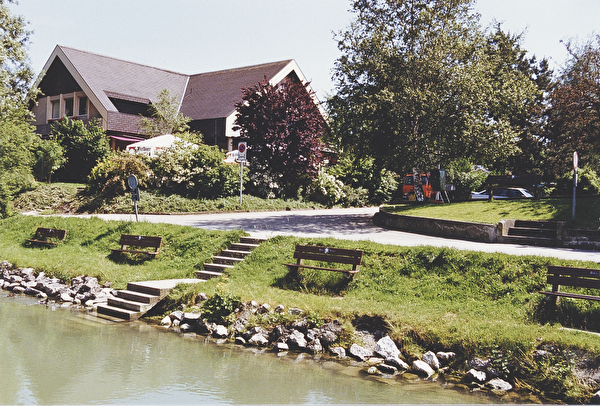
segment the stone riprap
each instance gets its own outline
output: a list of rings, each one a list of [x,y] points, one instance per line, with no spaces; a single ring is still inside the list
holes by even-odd
[[[360,341],[368,343],[361,345],[354,343],[348,349],[336,344],[342,331],[342,325],[337,321],[328,322],[319,327],[311,327],[311,323],[300,308],[285,309],[283,305],[277,305],[273,311],[268,304],[259,305],[255,302],[248,302],[240,305],[236,312],[237,318],[229,326],[208,322],[202,315],[200,308],[192,312],[174,311],[164,318],[160,324],[186,335],[195,334],[209,335],[218,339],[230,339],[237,344],[268,348],[277,351],[295,351],[311,353],[319,356],[326,352],[336,359],[342,360],[350,358],[360,367],[364,367],[367,375],[377,375],[392,376],[404,374],[431,380],[448,373],[448,366],[456,356],[453,352],[428,352],[419,359],[412,359],[410,365],[390,337],[385,335],[375,341],[372,334],[360,331]],[[115,291],[108,286],[101,286],[95,277],[81,276],[72,279],[68,285],[58,279],[45,276],[43,271],[36,275],[34,268],[16,268],[4,260],[0,264],[0,288],[16,294],[24,294],[39,298],[41,303],[52,301],[85,307],[92,311],[98,304],[106,303],[111,295],[115,296]],[[487,391],[501,396],[512,389],[511,384],[500,379],[496,374],[490,373],[490,360],[471,359],[469,363],[470,369],[461,381],[469,387]],[[286,325],[280,324],[268,329],[258,326],[250,326],[249,321],[254,314],[267,315],[274,312],[281,314],[285,312],[298,318]],[[198,301],[206,300],[208,296],[203,293],[198,295]],[[368,335],[371,339],[365,340]]]
[[[395,342],[387,335],[381,336],[378,340],[374,340],[374,335],[367,332],[360,332],[359,341],[368,343],[362,345],[355,343],[346,348],[336,344],[342,332],[342,324],[336,320],[324,324],[320,327],[314,327],[299,308],[285,309],[284,305],[277,305],[273,311],[268,303],[260,305],[254,301],[240,304],[235,313],[236,317],[229,326],[209,322],[202,316],[200,305],[188,312],[178,310],[164,317],[160,323],[163,327],[187,334],[193,333],[212,336],[219,339],[228,339],[240,345],[261,347],[281,352],[289,350],[309,353],[319,356],[325,353],[338,360],[350,359],[357,365],[364,368],[368,375],[395,376],[405,375],[421,379],[434,380],[441,376],[449,376],[449,365],[457,358],[454,352],[427,352],[419,359],[412,359],[410,364],[403,357]],[[497,395],[502,396],[512,389],[512,385],[490,372],[491,360],[474,359],[469,361],[471,369],[459,382],[470,390],[486,390]],[[299,318],[286,324],[279,324],[269,328],[249,325],[252,315],[267,315],[274,312],[280,314],[287,313]],[[207,294],[199,293],[196,303],[207,299]],[[368,334],[372,340],[364,339]]]
[[[0,288],[16,293],[24,294],[39,298],[42,301],[53,300],[57,302],[62,302],[71,303],[75,305],[80,305],[94,309],[98,304],[107,303],[108,298],[116,292],[107,285],[101,286],[96,278],[87,276],[80,276],[72,279],[68,285],[56,278],[52,278],[48,277],[42,272],[36,275],[34,268],[16,268],[8,262],[2,261],[0,264]]]

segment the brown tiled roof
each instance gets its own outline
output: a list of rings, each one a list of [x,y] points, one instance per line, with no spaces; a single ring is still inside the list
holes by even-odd
[[[181,108],[182,114],[195,120],[227,117],[235,111],[235,103],[242,98],[242,88],[255,85],[266,78],[271,79],[288,65],[292,60],[283,61],[200,74],[191,76]]]
[[[87,85],[107,111],[117,112],[109,97],[115,97],[125,100],[141,102],[154,101],[161,90],[168,89],[172,96],[178,97],[181,102],[181,113],[194,120],[229,117],[235,110],[235,103],[241,99],[242,88],[255,85],[266,77],[269,81],[277,76],[281,76],[282,72],[293,60],[289,60],[192,75],[187,75],[62,46],[58,46]]]
[[[80,75],[96,96],[108,111],[117,111],[109,99],[109,94],[118,94],[139,100],[144,99],[154,101],[160,91],[166,88],[170,91],[172,96],[181,98],[184,94],[187,82],[189,77],[186,75],[135,63],[96,54],[62,46],[59,46]]]

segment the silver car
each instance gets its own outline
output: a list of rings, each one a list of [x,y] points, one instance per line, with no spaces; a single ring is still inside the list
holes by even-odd
[[[493,188],[493,199],[508,199],[529,198],[533,198],[533,196],[530,192],[523,188]],[[476,200],[486,200],[490,198],[486,190],[478,192],[472,192],[469,199]]]

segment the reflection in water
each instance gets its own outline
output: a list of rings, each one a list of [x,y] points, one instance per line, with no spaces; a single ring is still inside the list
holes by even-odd
[[[358,403],[482,403],[489,399],[442,389],[437,383],[405,384],[396,379],[375,380],[358,377],[359,369],[342,363],[317,360],[305,354],[278,354],[226,344],[219,345],[202,336],[188,335],[184,337],[143,323],[111,323],[63,309],[44,306],[29,298],[7,298],[4,290],[0,293],[0,404],[301,404]]]

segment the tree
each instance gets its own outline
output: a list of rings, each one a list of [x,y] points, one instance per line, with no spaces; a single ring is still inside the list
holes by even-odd
[[[358,157],[373,157],[377,166],[401,173],[411,172],[414,167],[429,169],[439,164],[443,166],[464,157],[481,164],[490,164],[501,158],[517,153],[516,139],[520,131],[510,119],[511,114],[526,108],[527,102],[537,95],[537,89],[532,80],[513,66],[504,62],[500,52],[490,52],[485,34],[478,25],[478,15],[471,13],[472,0],[356,0],[353,5],[356,17],[347,30],[338,35],[338,46],[342,53],[334,68],[336,94],[328,102],[335,141],[341,149]]]
[[[5,0],[0,0],[0,217],[4,217],[10,214],[10,202],[16,193],[33,188],[35,183],[32,173],[35,160],[34,151],[40,140],[34,133],[31,125],[27,124],[31,117],[27,104],[28,99],[34,92],[30,87],[33,77],[33,72],[27,60],[26,47],[29,41],[30,32],[25,29],[26,24],[23,17],[11,15]]]
[[[178,111],[179,104],[176,97],[171,95],[169,89],[162,89],[157,96],[157,102],[151,104],[150,109],[151,118],[142,117],[139,124],[140,129],[145,133],[149,134],[153,137],[168,134],[182,133],[189,129],[188,123],[192,120],[186,117]]]
[[[547,135],[549,140],[549,165],[554,176],[558,177],[572,170],[572,160],[573,152],[577,151],[581,162],[590,165],[597,173],[600,169],[600,161],[598,157],[600,152],[600,35],[596,35],[580,46],[571,42],[565,43],[570,57],[563,69],[556,85],[550,95],[548,112],[549,130]]]
[[[20,118],[26,110],[27,102],[36,91],[30,88],[34,75],[27,58],[26,47],[29,42],[30,31],[26,30],[26,22],[22,16],[12,15],[6,3],[12,3],[12,0],[0,0],[0,117],[4,119],[11,118],[16,114]]]
[[[240,135],[248,140],[248,153],[251,161],[250,174],[253,192],[261,195],[275,197],[297,197],[299,193],[306,193],[306,188],[317,175],[323,158],[322,151],[323,145],[321,141],[326,131],[326,124],[314,100],[308,85],[288,79],[276,86],[270,84],[266,78],[254,86],[242,89],[243,99],[236,104],[237,116],[235,122],[235,128],[240,130]]]
[[[51,176],[67,162],[67,160],[65,156],[63,147],[56,140],[50,139],[48,140],[40,141],[35,151],[36,159],[35,172],[37,179],[45,180],[49,185],[51,182]]]
[[[95,119],[90,121],[87,126],[80,120],[75,120],[65,117],[53,123],[51,131],[51,137],[57,140],[64,149],[67,161],[65,165],[57,172],[57,176],[64,180],[82,182],[86,182],[89,174],[94,167],[110,153],[110,146],[104,130],[100,125],[99,120]]]

